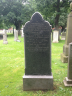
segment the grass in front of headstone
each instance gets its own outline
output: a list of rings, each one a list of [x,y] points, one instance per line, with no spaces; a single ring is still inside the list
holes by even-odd
[[[25,65],[24,61],[25,63],[24,48],[24,42],[23,37],[22,39],[20,35],[19,38],[20,41],[21,39],[21,42],[15,42],[14,40],[14,36],[12,34],[8,34],[8,39],[7,37],[8,43],[7,45],[3,44],[3,40],[0,40],[0,96],[71,96],[72,92],[72,88],[70,87],[65,87],[63,81],[66,76],[67,78],[67,68],[68,64],[66,63],[62,63],[60,59],[60,55],[63,51],[63,46],[65,42],[64,40],[59,41],[59,43],[52,43],[52,54],[51,52],[52,59],[51,57],[52,65],[52,71],[54,80],[53,84],[54,82],[54,90],[52,91],[23,91],[23,77],[22,77],[24,74]]]

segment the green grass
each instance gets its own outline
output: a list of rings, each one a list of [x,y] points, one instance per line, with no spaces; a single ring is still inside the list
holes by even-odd
[[[8,34],[8,39],[7,37],[8,43],[9,44],[5,45],[3,44],[3,40],[0,40],[0,96],[72,96],[72,87],[65,87],[63,81],[66,76],[67,78],[67,68],[68,64],[66,63],[62,63],[60,59],[60,55],[63,51],[63,46],[65,42],[66,41],[59,41],[59,43],[52,43],[52,61],[51,59],[52,63],[52,72],[54,80],[53,84],[54,86],[54,90],[52,91],[23,91],[23,81],[22,77],[24,74],[25,64],[24,47],[24,42],[23,37],[22,39],[20,35],[19,38],[20,41],[21,39],[21,42],[14,42],[14,36],[12,34]]]

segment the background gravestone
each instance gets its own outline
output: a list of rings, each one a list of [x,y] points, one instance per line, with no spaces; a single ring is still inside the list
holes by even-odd
[[[14,28],[14,41],[20,40],[18,38],[18,30],[15,30]]]
[[[59,31],[55,30],[53,32],[53,43],[58,43],[58,37]]]
[[[61,55],[61,60],[63,63],[67,63],[68,61],[68,51],[69,43],[71,43],[72,41],[72,10],[68,16],[67,25],[67,26],[66,36],[65,43],[63,47],[63,53]],[[70,5],[71,11],[72,9],[72,2]]]
[[[24,41],[25,45],[25,75],[23,77],[23,90],[40,90],[53,89],[53,77],[51,71],[51,31],[52,31],[51,27],[49,23],[43,20],[42,15],[41,17],[40,13],[36,12],[35,15],[34,13],[30,21],[25,24],[24,29],[24,39],[25,43]]]
[[[64,84],[66,86],[72,86],[72,42],[70,43],[69,44],[69,52],[68,65],[68,75],[69,76],[65,77]]]
[[[23,26],[21,29],[21,38],[24,37]]]
[[[7,33],[5,29],[3,29],[3,44],[8,44],[7,37]]]
[[[65,40],[66,34],[66,32],[62,32],[61,39],[61,40]]]

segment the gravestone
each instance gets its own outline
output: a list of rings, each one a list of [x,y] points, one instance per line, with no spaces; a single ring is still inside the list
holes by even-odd
[[[21,28],[21,38],[24,37],[23,28]]]
[[[58,34],[59,34],[57,30],[54,30],[53,33],[53,43],[58,43]]]
[[[65,40],[66,34],[66,32],[62,32],[61,39],[61,40]]]
[[[69,52],[68,65],[68,75],[69,76],[65,77],[64,84],[66,86],[72,86],[72,42],[70,43],[69,44]]]
[[[70,42],[71,44],[72,41],[72,10],[69,15],[68,16],[67,25],[66,36],[65,43],[63,47],[63,53],[61,55],[61,60],[63,63],[67,63],[68,61],[68,47]],[[71,11],[72,9],[72,3],[70,3],[70,5]]]
[[[33,14],[31,20],[26,23],[24,27],[24,37],[25,53],[25,75],[23,77],[23,90],[46,90],[51,89],[49,90],[53,89],[53,77],[51,71],[51,30],[52,32],[51,25],[50,26],[49,22],[43,20],[43,19],[40,13],[37,12]]]
[[[18,30],[15,30],[14,28],[14,41],[20,40],[18,38]]]
[[[3,44],[8,44],[7,37],[7,33],[5,29],[3,29]]]

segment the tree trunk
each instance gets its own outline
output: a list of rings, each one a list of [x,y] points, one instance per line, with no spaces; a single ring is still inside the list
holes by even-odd
[[[59,23],[58,25],[60,15],[56,15],[55,20],[55,29],[59,30],[58,29],[59,27]]]
[[[18,35],[21,35],[20,30],[20,28],[21,24],[17,22],[19,24],[15,24],[16,28],[17,31],[18,29]]]
[[[56,7],[57,11],[56,9],[57,13],[55,19],[55,29],[57,29],[58,31],[59,23],[58,25],[60,14],[60,0],[57,0],[57,9]]]
[[[65,31],[65,26],[61,26],[62,28],[61,32],[62,30],[62,32]]]
[[[19,22],[18,34],[19,35],[21,35],[20,28],[21,30],[20,25],[20,24]]]

